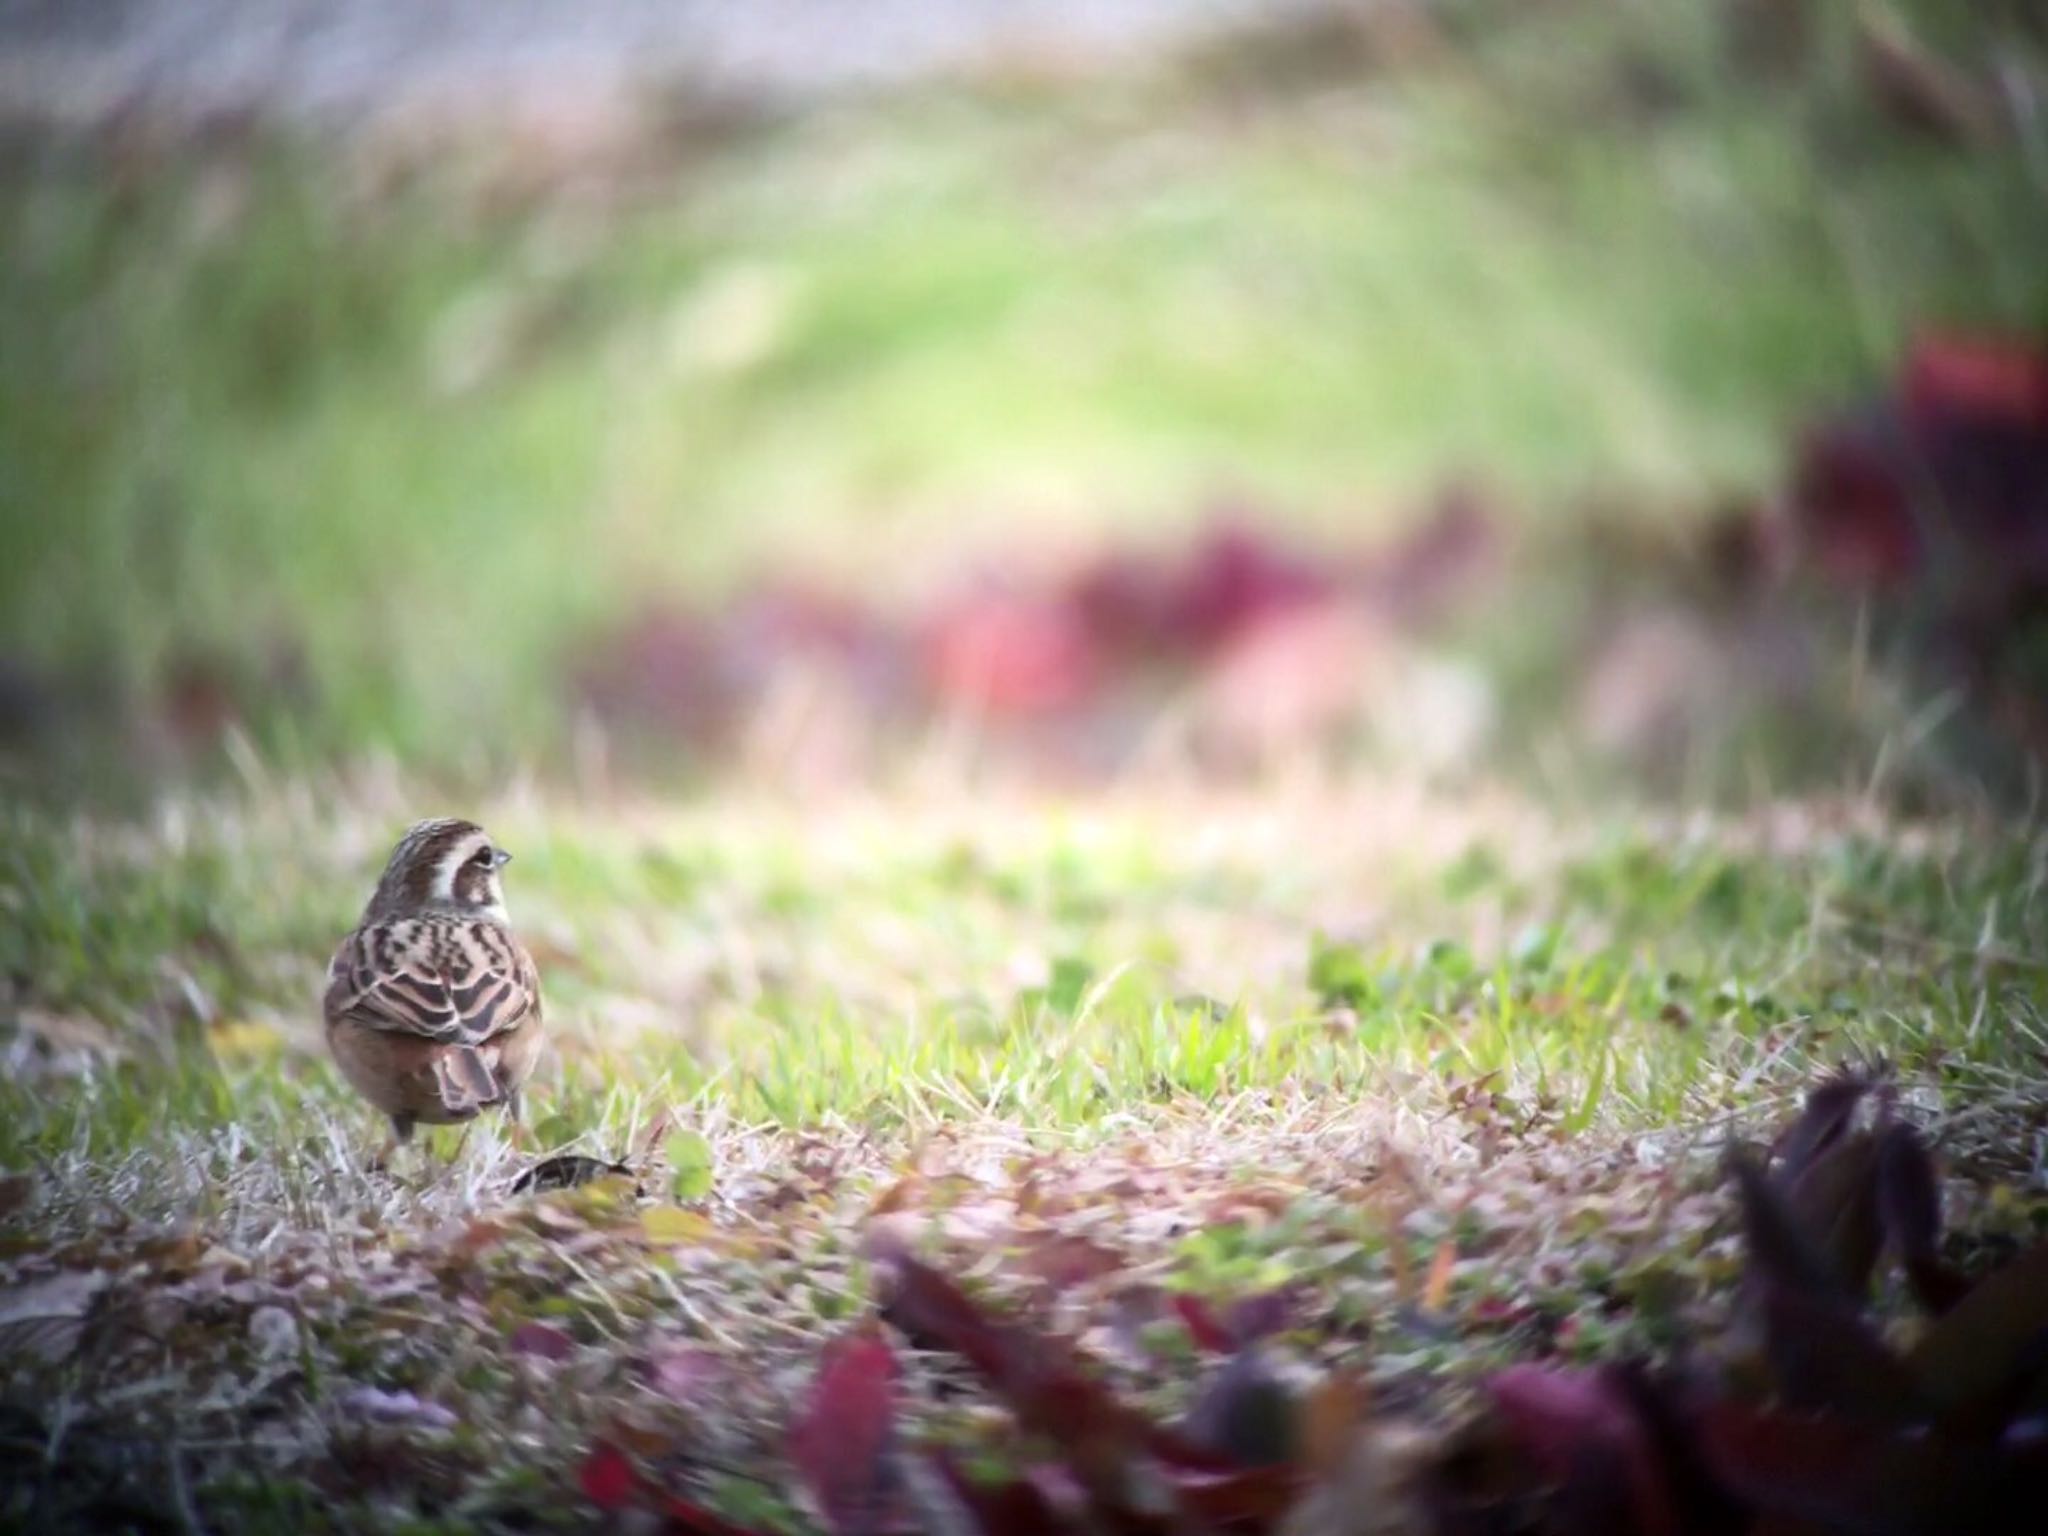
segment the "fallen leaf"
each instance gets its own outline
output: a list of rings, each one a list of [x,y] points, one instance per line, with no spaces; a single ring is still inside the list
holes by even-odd
[[[1455,1241],[1447,1237],[1438,1243],[1421,1298],[1421,1307],[1427,1313],[1441,1313],[1446,1304],[1457,1253]]]
[[[1397,1216],[1389,1221],[1388,1248],[1394,1293],[1397,1303],[1404,1308],[1412,1308],[1418,1294],[1413,1269],[1413,1263],[1406,1237]]]
[[[1730,1170],[1736,1180],[1748,1262],[1759,1281],[1815,1295],[1843,1295],[1845,1289],[1838,1274],[1804,1229],[1798,1217],[1752,1157],[1736,1151],[1729,1158]]]
[[[2043,1340],[2048,1337],[2048,1242],[2042,1242],[1981,1280],[1945,1314],[1932,1322],[1908,1352],[1907,1362],[1920,1387],[1946,1417],[1966,1420],[1983,1416],[1997,1420],[1996,1403],[2030,1367],[2037,1373],[2042,1369]]]
[[[1019,1233],[1013,1244],[1013,1267],[1057,1293],[1123,1271],[1126,1257],[1081,1235],[1046,1232]]]
[[[1609,1372],[1564,1371],[1538,1366],[1514,1366],[1489,1377],[1484,1387],[1508,1436],[1554,1488],[1561,1528],[1577,1533],[1636,1533],[1640,1536],[1677,1536],[1681,1529],[1655,1448],[1631,1401]]]
[[[99,1272],[67,1271],[56,1275],[0,1290],[0,1355],[27,1356],[52,1364],[65,1360],[76,1348],[95,1299],[108,1282]]]
[[[1292,1465],[1276,1463],[1228,1470],[1171,1469],[1167,1478],[1179,1513],[1196,1523],[1195,1529],[1266,1531],[1297,1500],[1303,1482]]]
[[[34,1193],[35,1185],[33,1177],[26,1173],[11,1173],[0,1177],[0,1218],[8,1217],[27,1207]]]
[[[586,1497],[600,1509],[610,1513],[621,1511],[633,1503],[640,1487],[639,1479],[630,1459],[623,1451],[610,1443],[602,1441],[591,1447],[579,1470],[579,1482]]]
[[[712,1191],[714,1175],[712,1151],[707,1140],[695,1130],[678,1129],[667,1136],[663,1144],[664,1154],[671,1171],[671,1194],[676,1201],[688,1202],[702,1199]]]
[[[843,1536],[877,1529],[894,1498],[889,1457],[894,1435],[896,1361],[886,1341],[870,1327],[832,1340],[825,1348],[807,1404],[790,1434],[790,1457],[830,1528]]]
[[[1170,1304],[1199,1347],[1217,1353],[1227,1353],[1236,1347],[1236,1338],[1201,1298],[1190,1293],[1176,1292],[1170,1297]]]
[[[1076,1528],[1059,1514],[1044,1492],[1030,1480],[1014,1479],[991,1485],[971,1480],[952,1455],[942,1448],[929,1457],[944,1483],[968,1515],[980,1536],[1053,1536]],[[937,1529],[938,1521],[927,1521]]]
[[[1697,1422],[1698,1441],[1708,1466],[1723,1485],[1761,1512],[1813,1523],[1814,1528],[1870,1536],[1933,1536],[2000,1529],[1992,1517],[2004,1497],[2019,1494],[2019,1488],[2001,1489],[2001,1467],[1990,1453],[1955,1447],[1934,1436],[1898,1434],[1842,1419],[1772,1413],[1727,1400],[1708,1405]]]
[[[717,1229],[710,1219],[702,1214],[671,1205],[657,1205],[644,1210],[641,1219],[643,1237],[648,1243],[662,1246],[693,1245],[705,1243],[717,1237]]]
[[[1817,1156],[1829,1149],[1845,1134],[1857,1109],[1873,1086],[1869,1078],[1858,1073],[1842,1073],[1817,1085],[1808,1093],[1801,1113],[1776,1139],[1773,1149],[1785,1174],[1794,1175],[1804,1170]]]
[[[1331,1370],[1300,1399],[1295,1445],[1298,1464],[1317,1482],[1334,1477],[1351,1453],[1352,1443],[1365,1423],[1370,1396],[1365,1381],[1349,1370]]]
[[[1883,1241],[1877,1186],[1878,1143],[1871,1131],[1855,1130],[1843,1137],[1786,1181],[1786,1199],[1802,1229],[1825,1256],[1838,1285],[1859,1299],[1867,1293]]]
[[[1082,1370],[1071,1349],[1061,1341],[1023,1329],[980,1309],[949,1277],[914,1259],[902,1258],[878,1272],[886,1287],[883,1317],[919,1348],[949,1350],[964,1357],[1004,1400],[1024,1427],[1061,1446],[1069,1469],[1090,1494],[1112,1511],[1129,1508],[1128,1467],[1142,1449],[1171,1439],[1154,1431]]]
[[[756,1527],[744,1526],[728,1520],[688,1499],[670,1495],[663,1498],[659,1506],[668,1536],[775,1536]]]
[[[1789,1407],[1902,1426],[1926,1420],[1926,1405],[1909,1370],[1855,1311],[1838,1301],[1766,1281],[1763,1298],[1767,1345],[1777,1387]]]
[[[1939,1258],[1940,1210],[1939,1186],[1932,1158],[1922,1138],[1911,1126],[1899,1121],[1886,1127],[1879,1137],[1876,1171],[1879,1218],[1887,1237],[1897,1251],[1916,1296],[1930,1312],[1941,1314],[1958,1301],[1968,1285]]]
[[[576,1352],[576,1342],[567,1332],[551,1324],[536,1321],[526,1323],[514,1330],[507,1343],[514,1354],[556,1361],[567,1359]]]
[[[889,1215],[906,1209],[915,1203],[921,1203],[927,1195],[926,1180],[920,1172],[912,1171],[895,1180],[872,1204],[868,1213],[870,1218]]]

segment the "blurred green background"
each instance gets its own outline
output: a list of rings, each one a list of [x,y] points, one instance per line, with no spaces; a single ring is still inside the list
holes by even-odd
[[[2048,127],[1974,132],[1970,111],[2000,112],[2043,75],[2038,5],[1459,3],[1340,7],[1100,69],[1013,66],[791,104],[655,95],[603,141],[501,133],[332,136],[263,120],[181,125],[135,113],[88,132],[14,131],[0,193],[0,653],[8,669],[10,779],[66,792],[213,762],[178,736],[179,718],[230,716],[262,754],[299,763],[391,752],[410,765],[481,772],[562,762],[576,730],[571,677],[603,637],[644,604],[710,603],[765,572],[796,572],[885,609],[913,604],[964,563],[1186,532],[1227,495],[1274,533],[1324,548],[1405,527],[1442,487],[1476,477],[1521,534],[1568,540],[1596,505],[1656,543],[1778,483],[1795,423],[1868,387],[1919,323],[2022,329],[2048,321]],[[1604,571],[1597,539],[1489,615],[1476,653],[1524,658]],[[1895,36],[1983,88],[1942,120],[1939,72],[1917,98],[1872,40]]]

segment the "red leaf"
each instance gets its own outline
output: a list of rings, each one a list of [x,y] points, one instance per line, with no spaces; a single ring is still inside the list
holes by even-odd
[[[1175,581],[1168,605],[1168,623],[1175,645],[1193,653],[1209,651],[1268,615],[1300,607],[1331,595],[1333,584],[1322,571],[1273,547],[1241,521],[1233,518],[1215,525]]]
[[[1050,601],[1030,596],[990,593],[963,599],[934,619],[925,638],[926,669],[940,699],[999,715],[1022,716],[1056,713],[1079,704],[1094,689],[1101,666],[1090,636],[1074,616]]]
[[[661,1504],[666,1530],[673,1536],[772,1536],[758,1528],[736,1524],[686,1499],[670,1496]]]
[[[1929,1311],[1939,1314],[1949,1310],[1967,1289],[1966,1283],[1941,1261],[1938,1254],[1940,1219],[1939,1188],[1933,1161],[1923,1140],[1910,1124],[1893,1123],[1880,1134],[1877,1165],[1877,1196],[1880,1219],[1888,1238],[1897,1249],[1916,1296]]]
[[[1559,1514],[1572,1532],[1678,1536],[1680,1527],[1652,1438],[1640,1421],[1627,1392],[1606,1373],[1569,1372],[1534,1366],[1515,1366],[1489,1377],[1486,1386],[1507,1436],[1558,1489]]]
[[[1914,523],[1900,473],[1889,454],[1865,434],[1837,425],[1810,430],[1801,441],[1789,498],[1800,536],[1824,571],[1834,579],[1855,586],[1896,587],[1914,575],[1922,559],[1921,537]]]
[[[2041,1371],[2044,1341],[2048,1341],[2048,1243],[2044,1241],[1977,1283],[1951,1310],[1931,1324],[1909,1352],[1908,1362],[1923,1390],[1951,1420],[1978,1428],[1999,1429],[2027,1382]]]
[[[1021,1425],[1060,1446],[1068,1468],[1107,1515],[1126,1524],[1150,1522],[1132,1502],[1130,1479],[1144,1451],[1179,1453],[1173,1437],[1150,1426],[1083,1371],[1070,1345],[984,1313],[950,1278],[906,1256],[889,1267],[893,1280],[883,1316],[921,1347],[951,1350],[965,1358],[1009,1405]],[[1186,1464],[1200,1465],[1204,1459],[1195,1451]]]
[[[1188,1293],[1174,1293],[1171,1299],[1172,1306],[1199,1347],[1216,1353],[1228,1353],[1234,1348],[1236,1341],[1232,1333],[1201,1298]]]
[[[1876,1181],[1877,1141],[1871,1132],[1858,1129],[1845,1136],[1788,1180],[1786,1198],[1797,1220],[1821,1250],[1837,1285],[1859,1301],[1866,1296],[1883,1242]]]
[[[1801,1113],[1776,1140],[1774,1147],[1784,1174],[1793,1178],[1841,1139],[1848,1128],[1856,1110],[1873,1085],[1868,1077],[1847,1071],[1820,1083],[1809,1091]]]
[[[1992,1529],[1992,1515],[2007,1493],[2018,1494],[2017,1462],[2009,1465],[1987,1452],[1950,1443],[1932,1435],[1898,1433],[1837,1418],[1811,1418],[1759,1411],[1731,1401],[1711,1404],[1697,1421],[1698,1441],[1708,1464],[1720,1482],[1762,1512],[1813,1522],[1827,1530],[1869,1536],[1922,1536]]]
[[[1729,1159],[1730,1170],[1736,1180],[1749,1265],[1756,1281],[1815,1295],[1840,1295],[1843,1288],[1823,1254],[1818,1251],[1785,1199],[1750,1156],[1736,1154]]]
[[[1228,1530],[1268,1531],[1291,1509],[1304,1488],[1304,1479],[1298,1470],[1285,1464],[1218,1471],[1178,1470],[1169,1478],[1179,1509],[1206,1525]]]
[[[1902,1425],[1927,1421],[1927,1408],[1911,1373],[1858,1314],[1841,1302],[1766,1282],[1762,1294],[1769,1354],[1780,1392],[1792,1408],[1838,1413],[1848,1419]]]
[[[907,1255],[899,1255],[878,1269],[888,1289],[881,1315],[917,1348],[959,1353],[992,1382],[1009,1371],[1017,1343],[1011,1329],[984,1314],[950,1278]]]
[[[1622,1362],[1605,1372],[1606,1381],[1616,1396],[1627,1401],[1650,1442],[1662,1468],[1674,1507],[1681,1511],[1683,1530],[1690,1536],[1761,1536],[1751,1530],[1750,1514],[1717,1481],[1701,1455],[1685,1408],[1698,1394],[1688,1389],[1683,1377],[1654,1382],[1640,1365]]]
[[[1904,1257],[1933,1257],[1937,1249],[1940,1223],[1939,1191],[1932,1161],[1924,1143],[1913,1127],[1901,1121],[1886,1126],[1879,1136],[1877,1166],[1879,1211],[1888,1236]]]
[[[1914,339],[1903,369],[1903,393],[1909,410],[1923,417],[1939,413],[1969,413],[2037,426],[2048,425],[2048,352],[2023,342],[1972,336],[1928,333]]]
[[[890,1497],[887,1454],[892,1436],[896,1363],[887,1342],[871,1330],[835,1338],[824,1351],[808,1405],[791,1433],[790,1456],[833,1531],[843,1533],[876,1529]]]
[[[600,1441],[592,1447],[581,1466],[579,1479],[584,1495],[601,1509],[611,1513],[622,1510],[634,1501],[641,1487],[640,1480],[630,1460],[623,1451],[608,1442]]]
[[[1057,1536],[1059,1532],[1073,1530],[1073,1526],[1061,1517],[1047,1496],[1031,1481],[1016,1479],[993,1485],[976,1483],[968,1477],[951,1454],[941,1449],[930,1458],[955,1497],[966,1510],[981,1536]]]

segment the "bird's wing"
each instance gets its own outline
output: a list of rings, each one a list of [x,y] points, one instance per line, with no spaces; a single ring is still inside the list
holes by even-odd
[[[461,1045],[479,1044],[519,1024],[540,1008],[537,976],[531,960],[508,932],[494,924],[443,918],[398,919],[357,929],[342,945],[330,968],[325,1010],[328,1019],[344,1018],[369,1027]]]

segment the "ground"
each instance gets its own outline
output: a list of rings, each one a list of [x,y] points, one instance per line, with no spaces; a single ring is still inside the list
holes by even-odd
[[[1883,1079],[1857,1156],[1889,1158],[1882,1231],[1943,1261],[1870,1286],[1884,1338],[1942,1361],[1926,1291],[1988,1272],[2048,1231],[2048,850],[2037,825],[2039,767],[1957,683],[1936,559],[1871,601],[1767,547],[1805,429],[1901,392],[2040,417],[2042,125],[2048,52],[2025,7],[1300,2],[1280,22],[1137,61],[1014,48],[960,71],[999,7],[891,6],[929,34],[826,54],[773,8],[683,7],[644,52],[622,5],[578,17],[591,74],[483,28],[426,38],[442,8],[363,6],[322,32],[315,7],[14,7],[0,71],[0,1272],[0,1526],[248,1531],[592,1528],[656,1483],[753,1527],[858,1529],[819,1498],[820,1403],[871,1381],[883,1302],[905,1421],[853,1481],[950,1445],[984,1472],[1045,1461],[1059,1415],[1016,1429],[1017,1385],[968,1368],[920,1257],[1055,1358],[1060,1339],[1145,1414],[1244,1449],[1248,1336],[1303,1385],[1288,1402],[1446,1445],[1511,1362],[1746,1363],[1744,1294],[1830,1326],[1836,1380],[1780,1387],[1891,1414],[1860,1462],[1909,1465],[1952,1381],[1898,1374],[1730,1175],[1832,1073]],[[380,1169],[384,1128],[328,1063],[315,1014],[324,965],[407,823],[446,812],[479,818],[511,852],[510,908],[543,973],[551,1039],[523,1123],[443,1128]],[[1999,575],[2040,559],[2026,478],[1965,551]],[[683,70],[630,100],[603,71],[699,52],[697,26],[732,42],[725,86]],[[1978,1354],[2023,1356],[2048,1322],[2026,1296]],[[917,79],[854,89],[882,53]],[[1181,7],[1126,10],[1131,40]]]
[[[797,806],[766,800],[599,810],[526,794],[484,808],[514,861],[511,898],[547,981],[553,1050],[536,1083],[525,1147],[492,1123],[441,1130],[387,1173],[371,1169],[383,1130],[323,1060],[312,1007],[322,964],[413,802],[390,787],[309,786],[181,807],[140,830],[10,813],[7,969],[28,1003],[4,1095],[10,1439],[21,1487],[47,1477],[75,1521],[91,1499],[205,1510],[207,1528],[582,1525],[574,1468],[599,1437],[633,1448],[673,1484],[733,1516],[802,1525],[784,1447],[823,1343],[867,1315],[877,1258],[917,1250],[1082,1344],[1134,1400],[1167,1416],[1190,1406],[1206,1373],[1173,1295],[1284,1308],[1279,1337],[1298,1359],[1359,1369],[1383,1407],[1452,1416],[1473,1373],[1509,1360],[1658,1353],[1724,1323],[1739,1248],[1717,1160],[1731,1138],[1768,1133],[1824,1070],[1882,1055],[1943,1161],[1952,1259],[1974,1272],[2048,1225],[2038,1163],[2043,1122],[2040,846],[1965,826],[1897,826],[1867,803],[1785,805],[1748,817],[1563,821],[1507,791],[1343,783],[1259,793],[1165,786],[1063,806],[990,794]],[[917,1423],[957,1443],[1001,1445],[1000,1417],[913,1355]],[[572,1190],[517,1189],[537,1157],[568,1151],[625,1166]],[[190,1047],[173,1073],[135,1058],[178,1037]],[[88,1078],[80,1058],[117,1046],[131,1060]]]

